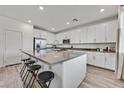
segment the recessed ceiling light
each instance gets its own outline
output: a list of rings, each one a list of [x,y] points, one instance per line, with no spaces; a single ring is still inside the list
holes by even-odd
[[[44,10],[44,7],[40,6],[39,7],[40,10]]]
[[[55,28],[52,28],[52,30],[55,30]]]
[[[66,24],[70,24],[68,21]]]
[[[100,9],[100,12],[104,12],[104,9]]]
[[[28,23],[31,23],[31,20],[28,20]]]

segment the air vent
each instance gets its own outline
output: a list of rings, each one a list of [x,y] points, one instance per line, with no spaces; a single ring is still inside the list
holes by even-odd
[[[79,20],[75,18],[71,21],[76,22]]]

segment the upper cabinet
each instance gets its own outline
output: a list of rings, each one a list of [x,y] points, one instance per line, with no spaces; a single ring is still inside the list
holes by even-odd
[[[85,27],[81,29],[81,34],[80,32],[81,38],[81,43],[87,43],[87,38],[88,40],[87,33],[88,35],[87,27]]]
[[[113,21],[103,22],[105,23],[100,23],[93,25],[85,27],[82,27],[78,29],[73,29],[75,30],[60,33],[56,35],[56,39],[58,40],[60,44],[62,44],[62,40],[64,39],[68,39],[66,38],[70,39],[71,43],[111,43],[116,42],[117,26],[117,20],[111,20]]]
[[[87,38],[87,43],[104,43],[108,42],[106,43],[116,42],[117,27],[117,21],[115,20],[113,21],[111,21],[103,23],[98,24],[91,26],[88,27],[88,29],[87,33],[89,34],[87,34],[88,40]]]
[[[96,41],[96,30],[95,26],[89,26],[87,32],[87,43],[95,43]]]
[[[109,42],[116,42],[116,41],[117,37],[116,39],[117,33],[117,25],[118,27],[117,22],[116,20],[112,20],[114,21],[107,22],[106,25],[106,41]]]
[[[47,44],[53,44],[55,39],[55,34],[48,32],[40,30],[36,30],[35,28],[34,33],[34,37],[43,38],[47,40]]]
[[[106,24],[104,23],[96,25],[95,26],[95,32],[96,30],[95,34],[96,33],[95,37],[96,43],[102,43],[106,42]]]

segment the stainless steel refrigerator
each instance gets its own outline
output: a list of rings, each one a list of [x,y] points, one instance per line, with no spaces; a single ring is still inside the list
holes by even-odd
[[[40,38],[34,37],[33,44],[33,48],[34,54],[39,53],[43,50],[45,50],[47,45],[47,43],[46,39],[42,38]]]

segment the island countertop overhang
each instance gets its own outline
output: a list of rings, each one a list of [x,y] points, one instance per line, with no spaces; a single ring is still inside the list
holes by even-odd
[[[53,51],[47,52],[46,50],[46,53],[42,54],[42,52],[40,53],[34,54],[34,52],[32,51],[20,51],[23,53],[31,57],[35,58],[35,59],[43,62],[49,65],[54,65],[60,63],[62,63],[69,60],[79,57],[87,53],[83,52],[77,51],[71,51],[73,50],[69,51]]]

